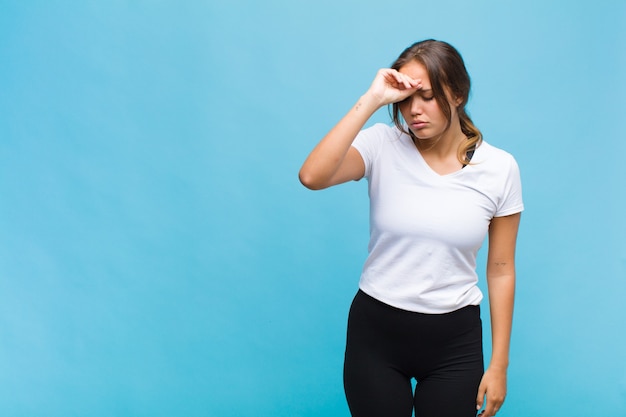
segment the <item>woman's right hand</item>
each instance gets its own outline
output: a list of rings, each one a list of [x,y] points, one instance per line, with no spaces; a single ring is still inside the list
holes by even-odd
[[[378,104],[382,106],[401,101],[408,97],[422,87],[422,81],[411,78],[407,75],[390,68],[385,68],[379,70],[367,93],[380,103]]]

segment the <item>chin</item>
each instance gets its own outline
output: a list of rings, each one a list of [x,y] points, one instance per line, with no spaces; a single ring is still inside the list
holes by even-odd
[[[413,136],[417,139],[421,141],[428,141],[433,139],[435,138],[431,136],[427,136],[423,134],[419,135],[418,135],[413,132]]]

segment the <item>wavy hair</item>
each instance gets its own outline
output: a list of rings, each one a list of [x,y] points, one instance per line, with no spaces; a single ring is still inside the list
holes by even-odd
[[[461,143],[457,152],[457,157],[461,163],[465,165],[469,164],[468,152],[479,146],[482,141],[482,134],[472,121],[465,108],[469,98],[471,84],[470,78],[460,53],[452,46],[446,42],[429,39],[415,43],[404,50],[390,68],[397,70],[409,62],[416,61],[424,66],[429,76],[434,97],[445,116],[448,122],[446,130],[450,127],[452,111],[446,95],[446,89],[456,98],[461,98],[462,102],[458,106],[457,111],[460,121],[461,130],[468,140]],[[399,129],[413,137],[412,132],[406,130],[402,122],[398,103],[394,103],[391,108],[391,116],[394,123]]]

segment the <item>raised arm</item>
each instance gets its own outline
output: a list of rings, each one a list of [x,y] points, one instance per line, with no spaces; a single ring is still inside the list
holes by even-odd
[[[493,417],[503,404],[506,395],[507,385],[507,371],[509,360],[509,349],[512,325],[515,285],[515,249],[521,213],[508,216],[493,218],[489,229],[489,243],[487,267],[487,279],[490,308],[492,335],[492,354],[490,363],[481,382],[477,398],[477,407],[481,409],[485,394],[487,398],[485,410],[480,414],[484,417]]]
[[[301,183],[308,188],[317,190],[325,188],[352,180],[357,180],[363,177],[365,168],[364,163],[358,151],[350,146],[369,118],[382,106],[402,100],[421,88],[421,80],[415,80],[393,69],[380,69],[377,74],[372,84],[368,90],[350,110],[317,145],[309,155],[300,169],[299,176]]]

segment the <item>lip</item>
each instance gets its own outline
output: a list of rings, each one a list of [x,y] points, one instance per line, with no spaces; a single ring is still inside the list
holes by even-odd
[[[418,121],[414,121],[410,124],[411,128],[416,129],[421,129],[427,126],[427,122],[419,120]]]

